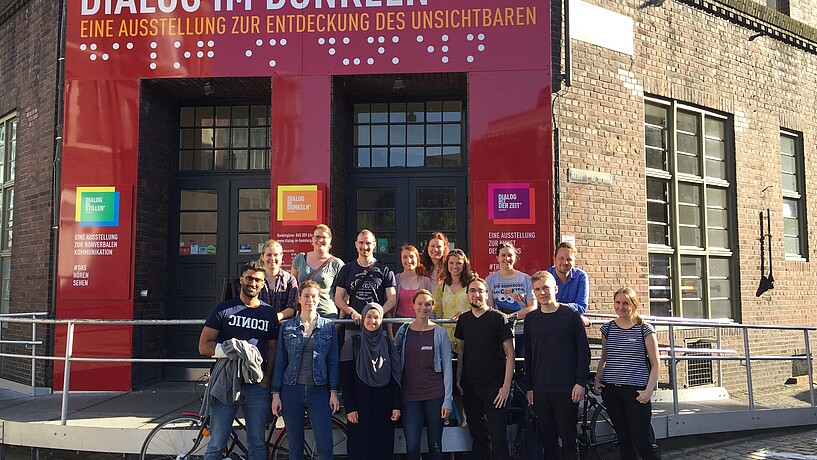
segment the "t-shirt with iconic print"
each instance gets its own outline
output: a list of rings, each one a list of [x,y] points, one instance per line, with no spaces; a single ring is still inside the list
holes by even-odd
[[[262,300],[260,306],[252,308],[245,304],[239,296],[219,304],[211,311],[204,325],[220,331],[217,339],[219,343],[232,338],[244,340],[256,346],[263,360],[262,368],[267,370],[268,350],[268,340],[277,340],[279,325],[275,309]]]

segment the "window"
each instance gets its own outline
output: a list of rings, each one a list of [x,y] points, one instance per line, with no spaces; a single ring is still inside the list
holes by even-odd
[[[777,11],[786,15],[790,15],[790,4],[789,0],[766,0],[767,6]]]
[[[650,99],[645,104],[645,146],[650,308],[653,315],[699,318],[735,318],[737,313],[732,306],[734,272],[732,198],[734,191],[731,175],[733,171],[732,152],[729,135],[732,126],[725,116],[670,101]]]
[[[10,273],[11,253],[13,241],[14,175],[16,156],[17,123],[16,113],[6,117],[0,118],[0,213],[3,213],[0,217],[0,313],[9,313],[10,287]]]
[[[460,167],[464,166],[463,153],[463,105],[461,101],[425,101],[427,102],[373,103],[354,104],[354,134],[355,168],[414,167],[445,168]]]
[[[182,107],[180,113],[179,152],[178,171],[213,171],[220,172],[229,171],[266,170],[270,169],[270,106],[201,106],[199,107]]]
[[[16,3],[17,3],[21,0],[0,0],[0,15],[12,10]]]
[[[803,144],[802,135],[793,132],[781,130],[780,137],[784,232],[785,252],[786,258],[797,259],[806,259],[808,254],[806,245],[807,241],[805,202],[804,183],[803,170]]]

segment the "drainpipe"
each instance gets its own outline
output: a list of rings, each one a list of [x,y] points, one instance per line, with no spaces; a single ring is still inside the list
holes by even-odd
[[[560,175],[560,132],[556,122],[555,109],[555,103],[558,96],[553,99],[552,110],[553,132],[553,143],[554,201],[554,214],[555,248],[561,241],[561,218],[560,207],[561,197],[560,188],[561,184]],[[570,29],[570,0],[563,0],[564,30],[565,63],[564,72],[561,79],[566,87],[570,87],[572,83],[572,47]]]
[[[565,54],[565,65],[564,82],[565,86],[570,87],[572,83],[572,46],[570,28],[570,0],[564,0],[564,32]]]
[[[54,125],[54,147],[52,169],[52,184],[51,188],[52,202],[51,236],[50,241],[51,264],[49,317],[56,318],[56,301],[58,281],[57,277],[58,269],[58,253],[61,189],[61,165],[63,146],[65,64],[67,9],[68,0],[60,0],[58,41],[56,71]],[[50,341],[46,342],[46,355],[53,355],[55,326],[51,326]]]

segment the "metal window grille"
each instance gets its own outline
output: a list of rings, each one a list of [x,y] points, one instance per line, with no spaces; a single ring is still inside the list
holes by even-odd
[[[692,387],[709,385],[714,383],[713,377],[712,360],[697,360],[691,359],[687,361],[687,373],[688,387]],[[697,339],[687,344],[687,348],[706,349],[712,349],[713,346],[709,339]],[[688,353],[687,356],[711,356],[711,353]]]

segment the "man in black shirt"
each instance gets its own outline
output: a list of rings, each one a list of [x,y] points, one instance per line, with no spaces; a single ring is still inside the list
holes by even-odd
[[[531,276],[533,288],[539,308],[527,314],[524,322],[525,366],[528,385],[527,398],[537,416],[537,420],[546,460],[578,460],[577,433],[578,403],[584,396],[585,385],[589,377],[590,351],[581,315],[570,307],[556,302],[557,283],[553,276],[547,271],[540,271]],[[560,456],[558,438],[562,440],[562,451]]]
[[[354,320],[356,326],[348,328],[359,331],[362,310],[370,302],[381,304],[385,314],[395,307],[397,302],[394,273],[387,265],[374,257],[374,250],[376,246],[376,237],[369,229],[363,229],[358,235],[355,243],[358,253],[357,259],[344,265],[339,272],[335,280],[336,289],[334,299],[338,308],[345,316]]]
[[[454,336],[459,339],[458,354],[457,383],[462,393],[464,409],[469,421],[468,426],[473,442],[471,458],[480,459],[510,460],[506,431],[506,405],[510,391],[514,365],[513,331],[504,314],[489,307],[486,302],[487,294],[487,284],[483,279],[476,277],[467,287],[467,295],[472,308],[458,318]]]

